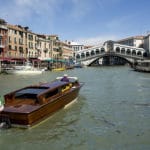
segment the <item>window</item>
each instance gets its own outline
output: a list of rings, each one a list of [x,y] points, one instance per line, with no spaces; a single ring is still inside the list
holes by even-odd
[[[17,46],[15,46],[15,50],[17,50]]]
[[[101,48],[101,53],[104,53],[105,51],[105,49],[103,48]]]
[[[14,30],[14,34],[17,34],[17,30]]]
[[[10,44],[9,46],[9,50],[13,49],[12,48]]]
[[[23,43],[23,39],[20,39],[19,37],[19,44],[22,45]]]
[[[122,54],[125,54],[125,48],[122,48],[121,51]]]
[[[94,54],[95,56],[95,53],[93,49],[91,52],[92,57]]]
[[[96,54],[99,54],[100,53],[99,49],[96,49]]]
[[[120,48],[118,46],[116,49],[117,54],[118,53],[120,53]]]
[[[128,56],[129,55],[131,54],[131,50],[129,49],[128,48],[126,52]]]
[[[51,91],[45,95],[45,98],[48,98],[53,96],[57,94],[59,90],[57,89],[55,89]]]
[[[33,39],[33,35],[30,35],[29,33],[28,38],[28,39],[32,41]]]
[[[14,43],[17,44],[17,41],[15,36],[14,41]]]
[[[90,53],[88,52],[86,52],[86,57],[89,57],[90,55]]]
[[[11,37],[9,35],[9,43],[11,43]]]

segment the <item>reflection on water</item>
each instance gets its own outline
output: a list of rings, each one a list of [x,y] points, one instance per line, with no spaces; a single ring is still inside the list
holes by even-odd
[[[85,84],[81,90],[78,101],[69,107],[61,110],[42,123],[30,129],[25,130],[23,129],[14,128],[7,130],[0,130],[0,141],[1,149],[5,150],[22,149],[20,150],[28,149],[32,150],[33,149],[39,150],[44,149],[48,149],[58,150],[62,149],[69,150],[88,150],[128,150],[146,150],[150,149],[150,144],[149,140],[150,136],[150,103],[149,99],[150,95],[149,91],[150,87],[150,74],[139,73],[132,71],[127,67],[102,67],[98,68],[86,68],[70,70],[66,72],[69,75],[78,76],[81,81],[85,82]],[[36,76],[28,76],[0,75],[0,96],[8,92],[30,84],[36,84],[39,82],[43,82],[52,81],[55,77],[63,75],[65,72],[45,72],[44,74]]]

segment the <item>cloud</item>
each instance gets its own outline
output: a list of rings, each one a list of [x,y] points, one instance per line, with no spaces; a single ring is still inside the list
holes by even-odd
[[[58,6],[60,2],[56,2],[55,0],[44,0],[43,2],[40,0],[16,0],[8,1],[6,0],[5,4],[3,4],[0,6],[0,10],[1,16],[9,22],[15,23],[20,22],[22,23],[26,21],[23,20],[33,20],[33,18],[35,19],[37,17],[49,17],[49,19],[53,19],[54,12],[56,11]],[[5,5],[6,7],[3,6]]]
[[[126,16],[128,15],[114,18],[107,23],[107,27],[110,29],[114,29],[115,27],[115,29],[122,28],[124,26],[128,27],[127,26],[131,23],[129,22],[132,22],[133,18],[134,20],[135,15]]]
[[[93,6],[90,0],[72,0],[72,5],[71,16],[75,19],[79,19],[84,17],[92,10],[92,6]]]
[[[97,45],[102,43],[108,40],[114,40],[114,41],[118,39],[119,39],[119,37],[112,35],[101,35],[101,36],[86,38],[80,38],[75,40],[80,44],[89,45]]]

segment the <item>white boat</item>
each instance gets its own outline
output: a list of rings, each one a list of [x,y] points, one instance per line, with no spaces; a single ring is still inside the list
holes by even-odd
[[[34,67],[30,62],[26,62],[25,65],[19,66],[15,66],[11,68],[6,68],[4,71],[9,74],[25,74],[23,75],[32,74],[40,74],[44,72],[46,70],[42,69],[39,69]]]

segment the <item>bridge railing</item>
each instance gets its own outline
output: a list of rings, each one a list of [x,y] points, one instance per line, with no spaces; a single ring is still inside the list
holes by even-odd
[[[76,58],[77,61],[85,61],[91,59],[100,57],[99,58],[106,56],[116,56],[125,58],[140,59],[145,59],[147,58],[142,55],[127,54],[125,53],[126,54],[121,53],[117,53],[117,52],[112,51],[110,52],[105,52],[93,55],[84,56],[84,57],[81,56],[80,58]]]

